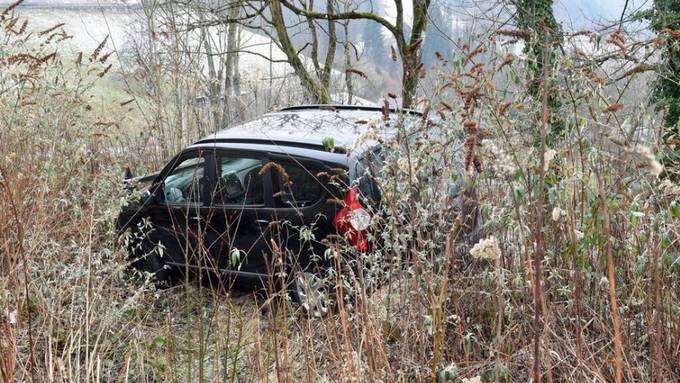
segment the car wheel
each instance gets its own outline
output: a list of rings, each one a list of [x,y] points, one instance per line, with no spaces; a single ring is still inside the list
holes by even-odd
[[[163,286],[167,286],[171,285],[174,276],[172,271],[165,263],[158,250],[158,245],[151,244],[147,237],[145,238],[140,247],[133,255],[137,259],[131,264],[135,269],[152,274],[152,280],[158,285]]]
[[[325,317],[330,313],[333,301],[331,292],[332,290],[324,280],[314,273],[306,272],[298,272],[295,276],[293,283],[293,288],[292,295],[306,314],[312,317],[319,318]]]

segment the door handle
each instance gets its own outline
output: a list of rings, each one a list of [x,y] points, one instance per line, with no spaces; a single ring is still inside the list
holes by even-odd
[[[198,216],[193,216],[189,217],[189,220],[196,222],[200,222],[202,221],[202,217]]]
[[[276,223],[279,221],[264,219],[258,219],[254,221],[256,222],[256,224],[263,232],[269,230],[272,225]]]

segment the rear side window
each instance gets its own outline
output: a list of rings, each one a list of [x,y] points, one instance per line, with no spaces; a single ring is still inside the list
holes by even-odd
[[[290,159],[276,159],[273,162],[281,166],[281,168],[275,167],[272,168],[275,173],[279,191],[276,200],[278,205],[284,207],[303,207],[313,205],[319,201],[324,194],[324,189],[321,180],[316,176],[322,169],[317,165],[304,162],[300,162]]]

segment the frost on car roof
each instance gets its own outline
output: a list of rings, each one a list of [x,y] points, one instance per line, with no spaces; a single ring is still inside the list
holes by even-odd
[[[336,147],[343,146],[352,149],[359,138],[370,132],[371,137],[385,139],[394,134],[395,126],[404,118],[410,121],[415,120],[416,116],[392,113],[388,122],[383,121],[383,116],[381,110],[331,109],[310,109],[288,110],[267,114],[259,118],[220,131],[202,140],[207,141],[217,140],[221,141],[240,140],[278,142],[292,142],[323,146],[323,140],[328,137],[332,138]]]

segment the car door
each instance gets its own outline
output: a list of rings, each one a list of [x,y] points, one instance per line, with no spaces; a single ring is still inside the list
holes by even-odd
[[[165,248],[166,264],[177,266],[182,265],[196,266],[202,252],[204,238],[203,234],[205,218],[209,211],[209,177],[207,177],[208,159],[205,151],[200,149],[192,149],[184,152],[171,161],[160,174],[156,191],[155,202],[150,208],[150,216],[153,224],[155,233],[151,237],[154,242],[162,244]]]
[[[212,208],[207,220],[206,241],[214,270],[227,276],[236,278],[245,283],[261,281],[267,274],[270,250],[270,223],[273,218],[273,205],[271,173],[265,165],[267,161],[267,154],[216,148],[213,155],[215,186],[212,195]]]
[[[274,202],[276,209],[276,219],[278,223],[277,241],[285,251],[289,268],[294,268],[298,266],[306,267],[311,261],[322,261],[325,249],[321,242],[326,236],[334,232],[332,221],[335,215],[336,207],[332,200],[340,197],[333,186],[328,183],[329,168],[321,162],[311,159],[288,156],[272,156],[271,161],[277,165],[273,167]]]

